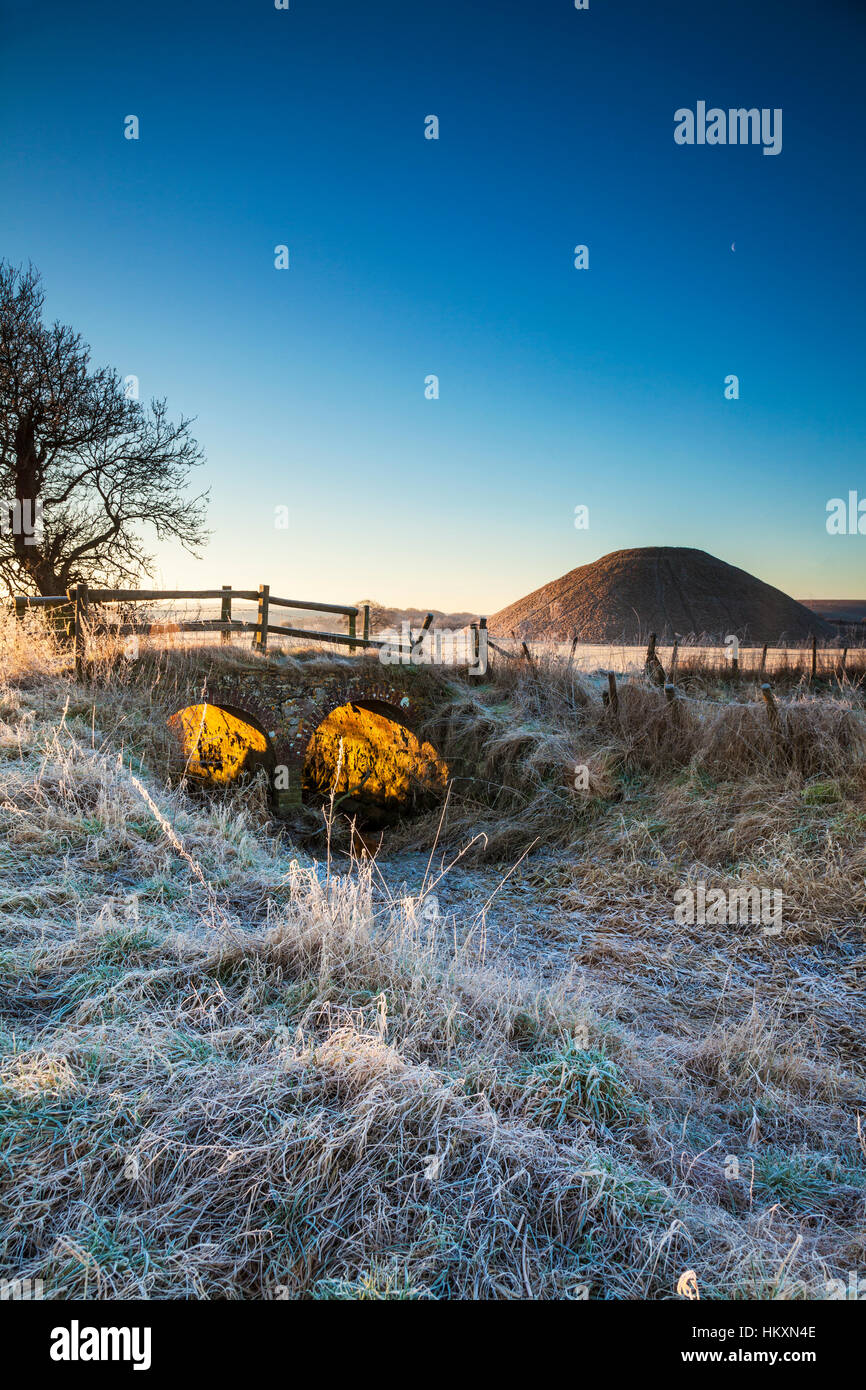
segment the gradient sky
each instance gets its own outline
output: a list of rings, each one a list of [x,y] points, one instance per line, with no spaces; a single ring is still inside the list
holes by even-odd
[[[622,547],[669,543],[701,547],[800,597],[866,597],[866,536],[828,536],[826,500],[866,486],[863,458],[866,218],[862,85],[866,29],[864,4],[594,0],[581,12],[568,0],[332,0],[293,0],[287,12],[264,0],[23,5],[2,0],[0,56],[0,255],[42,270],[49,314],[74,324],[92,344],[94,359],[140,377],[142,397],[166,396],[172,413],[192,415],[206,453],[213,539],[199,562],[172,546],[159,551],[158,578],[165,586],[269,583],[275,593],[349,603],[359,598],[489,613],[575,566]],[[771,158],[756,147],[677,147],[674,110],[697,104],[783,108],[783,152]],[[575,244],[589,245],[590,270],[573,269]],[[140,141],[123,139],[125,115],[140,117]],[[274,246],[289,245],[291,269],[274,270]],[[424,140],[424,116],[439,115],[440,140]],[[740,376],[740,400],[724,400],[726,374]],[[573,527],[575,505],[590,506],[590,530]],[[425,400],[424,378],[439,375],[440,400]],[[290,507],[289,529],[274,528],[275,506]]]

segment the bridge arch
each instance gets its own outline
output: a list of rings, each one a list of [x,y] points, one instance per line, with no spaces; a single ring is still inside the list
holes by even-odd
[[[304,766],[311,740],[330,715],[347,706],[355,706],[380,715],[413,731],[418,719],[417,702],[402,688],[376,679],[353,676],[298,693],[294,701],[286,738],[282,746],[285,756],[278,764],[274,780],[274,799],[278,812],[285,813],[302,802]]]
[[[276,761],[271,712],[253,700],[242,701],[232,695],[199,692],[169,716],[168,726],[177,740],[177,753],[185,772],[194,780],[216,785],[233,781],[241,774],[264,768],[271,778]]]
[[[274,807],[278,814],[289,814],[302,803],[304,764],[312,738],[331,714],[347,705],[378,714],[414,733],[420,718],[420,702],[404,683],[380,679],[378,674],[360,675],[355,672],[285,672],[275,668],[244,673],[238,681],[210,683],[190,694],[188,708],[205,704],[255,728],[265,742],[254,762],[267,767],[270,777]],[[176,725],[183,708],[168,721],[176,734],[183,731]],[[189,737],[183,752],[188,761]]]

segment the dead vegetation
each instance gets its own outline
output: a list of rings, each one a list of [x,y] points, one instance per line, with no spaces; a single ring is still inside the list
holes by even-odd
[[[0,1275],[43,1278],[48,1297],[402,1298],[671,1298],[688,1268],[705,1298],[826,1298],[827,1281],[864,1267],[866,1077],[862,1039],[864,876],[863,702],[854,686],[784,694],[784,739],[774,737],[756,690],[669,705],[660,691],[623,681],[616,713],[602,702],[600,684],[511,664],[474,683],[430,672],[443,697],[426,735],[456,773],[435,854],[428,853],[441,812],[392,833],[405,858],[354,864],[331,843],[316,862],[271,825],[263,788],[227,788],[207,800],[171,783],[160,722],[195,655],[156,652],[121,666],[108,653],[88,684],[76,684],[48,637],[12,624],[0,634],[0,821]],[[776,886],[785,892],[785,932],[772,939],[749,927],[676,927],[671,894],[695,879]],[[488,837],[483,855],[442,870],[479,833]],[[588,790],[574,788],[575,764],[589,767]]]

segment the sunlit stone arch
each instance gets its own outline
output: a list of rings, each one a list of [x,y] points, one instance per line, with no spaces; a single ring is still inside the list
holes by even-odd
[[[270,774],[274,805],[278,813],[288,813],[302,802],[304,760],[313,735],[330,714],[344,706],[355,706],[380,715],[413,731],[419,716],[418,700],[406,688],[409,680],[388,680],[372,675],[368,677],[311,671],[309,675],[292,672],[292,679],[270,669],[262,673],[250,672],[240,682],[207,684],[189,692],[187,705],[179,709],[169,722],[178,736],[189,773],[210,781],[231,781],[231,776],[213,775],[213,771],[189,756],[194,733],[191,721],[181,719],[185,712],[205,705],[228,715],[226,762],[231,768],[242,769],[238,746],[230,741],[241,732],[230,727],[232,718],[243,721],[259,732],[262,742],[251,738],[251,762],[266,766]],[[219,719],[213,718],[214,729],[219,727]]]

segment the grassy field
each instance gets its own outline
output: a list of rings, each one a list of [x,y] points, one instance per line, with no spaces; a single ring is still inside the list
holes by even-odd
[[[427,671],[436,710],[425,733],[453,769],[447,806],[391,828],[376,861],[353,858],[349,827],[281,829],[272,822],[262,783],[206,796],[172,778],[167,718],[191,652],[144,651],[137,663],[105,658],[82,684],[35,619],[0,629],[0,1278],[42,1278],[47,1297],[319,1299],[532,1298],[671,1299],[689,1272],[703,1299],[822,1299],[866,1265],[866,1051],[863,1039],[866,894],[866,712],[861,688],[847,681],[779,689],[782,729],[774,733],[754,683],[693,679],[674,708],[639,676],[620,681],[618,712],[603,704],[601,683],[552,663],[500,662],[481,682]],[[750,885],[782,891],[783,929],[772,936],[755,924],[677,925],[673,895],[698,882],[725,890]],[[215,648],[209,661],[250,660]]]

